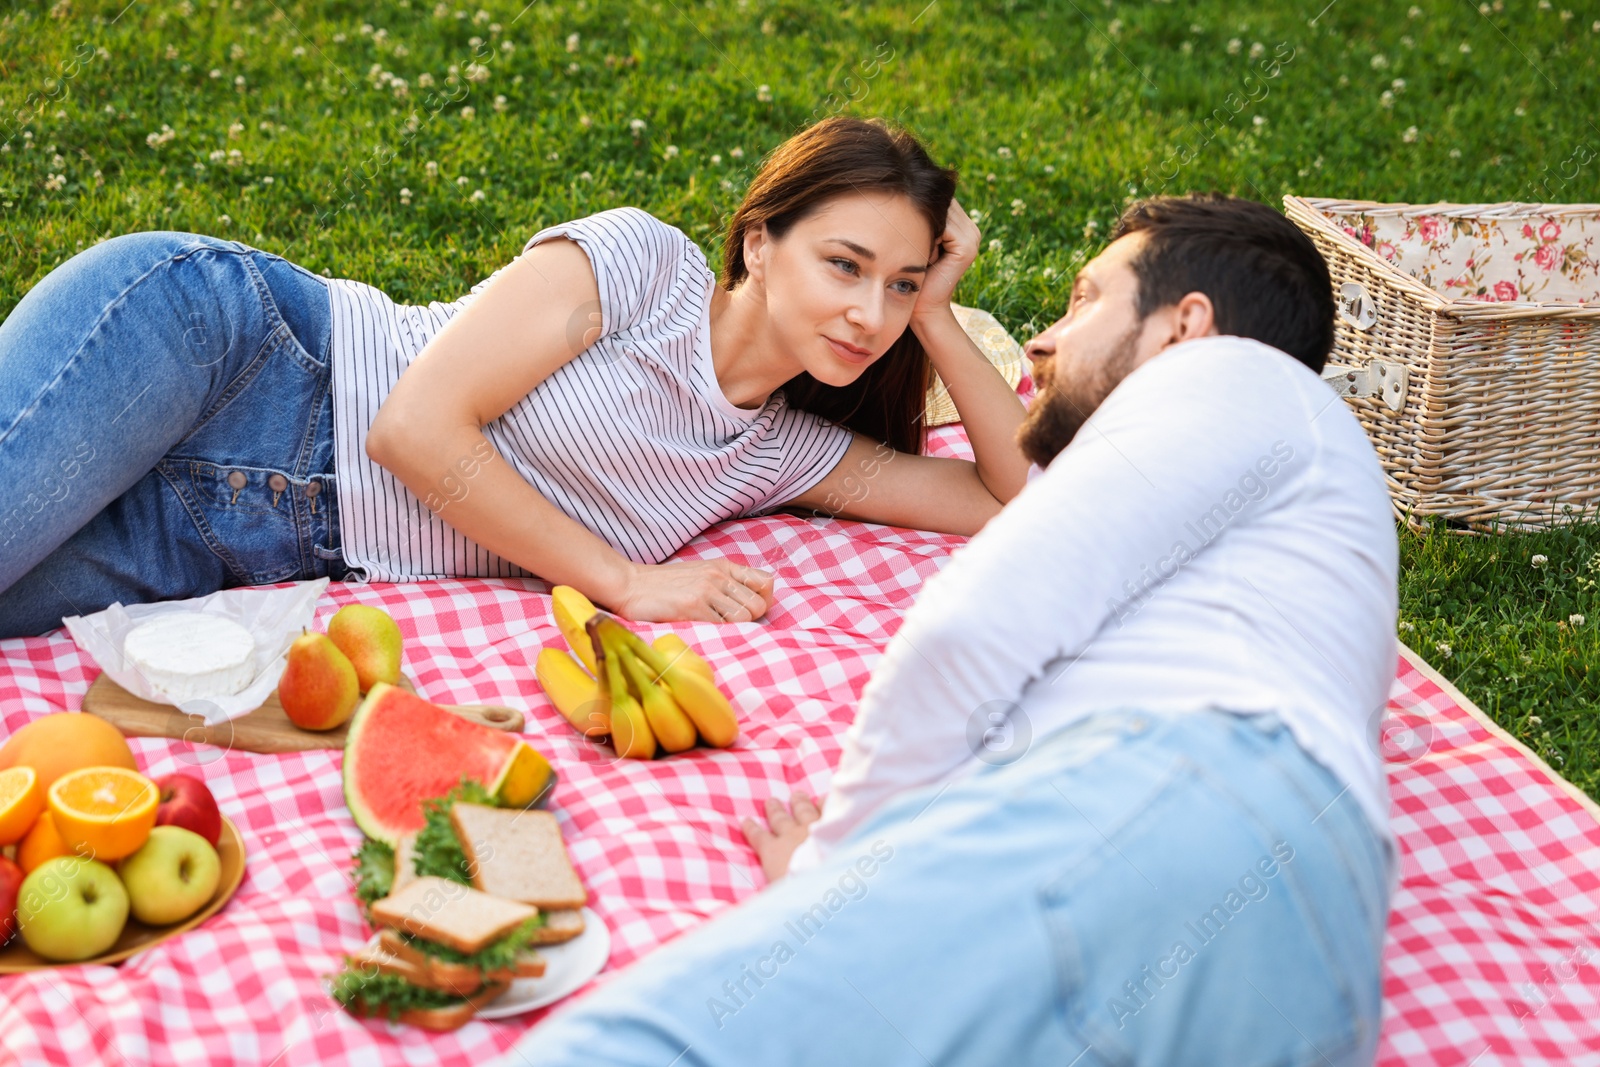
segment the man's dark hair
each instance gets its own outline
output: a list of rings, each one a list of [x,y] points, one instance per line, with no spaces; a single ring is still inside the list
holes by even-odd
[[[1190,292],[1202,292],[1211,299],[1218,333],[1251,338],[1284,351],[1320,374],[1333,344],[1335,307],[1328,265],[1311,240],[1289,219],[1265,204],[1215,192],[1150,198],[1131,204],[1118,220],[1112,239],[1140,231],[1148,233],[1144,246],[1131,263],[1138,282],[1137,313],[1141,320],[1159,308],[1173,305]]]

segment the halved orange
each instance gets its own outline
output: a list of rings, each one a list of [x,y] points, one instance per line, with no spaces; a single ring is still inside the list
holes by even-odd
[[[33,826],[18,846],[16,860],[25,873],[29,873],[47,860],[62,856],[72,856],[72,851],[62,839],[55,826],[54,820],[49,810],[41,812]]]
[[[44,790],[40,787],[37,772],[31,767],[16,766],[0,770],[0,846],[13,844],[21,840],[33,826],[45,805]]]
[[[75,852],[107,863],[130,855],[143,845],[155,823],[159,801],[159,788],[142,774],[121,767],[95,766],[67,773],[53,783],[47,794],[48,805],[62,840]]]

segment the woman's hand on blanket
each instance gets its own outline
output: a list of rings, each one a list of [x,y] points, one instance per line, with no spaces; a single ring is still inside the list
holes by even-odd
[[[934,258],[924,279],[913,309],[912,320],[947,311],[958,283],[979,253],[981,237],[979,229],[956,200],[952,200],[947,213],[946,228],[938,240]]]
[[[808,837],[810,825],[820,817],[821,801],[802,793],[792,795],[792,813],[777,797],[768,798],[765,804],[765,816],[769,827],[764,827],[755,819],[745,818],[740,827],[747,841],[756,853],[769,884],[786,875],[793,851]]]
[[[623,602],[617,606],[622,616],[635,621],[687,621],[746,622],[761,618],[772,604],[773,576],[770,572],[722,559],[702,561],[685,560],[656,565],[636,565]]]

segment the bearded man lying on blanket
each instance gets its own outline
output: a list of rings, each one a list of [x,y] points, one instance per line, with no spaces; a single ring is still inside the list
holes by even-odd
[[[727,1064],[1371,1064],[1379,1031],[1381,949],[1399,862],[1375,735],[1396,666],[1397,540],[1380,462],[1355,416],[1319,378],[1334,335],[1329,270],[1309,239],[1265,205],[1213,195],[1145,200],[1127,209],[1108,248],[1077,274],[1064,317],[1026,345],[1040,389],[1017,440],[1036,467],[1025,488],[927,583],[866,687],[826,801],[767,802],[767,825],[744,823],[772,886],[669,944],[531,1032],[517,1062],[650,1065]]]

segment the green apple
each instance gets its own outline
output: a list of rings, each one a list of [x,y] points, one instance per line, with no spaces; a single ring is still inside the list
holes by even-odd
[[[184,919],[196,912],[212,898],[220,878],[220,861],[216,851],[199,833],[174,825],[154,826],[144,846],[118,863],[118,870],[130,901],[134,917],[148,925],[167,925]]]
[[[39,956],[56,961],[74,961],[90,958],[110,949],[122,932],[129,912],[129,895],[111,867],[101,862],[76,855],[52,858],[36,867],[22,883],[18,900],[18,920],[23,941]]]

